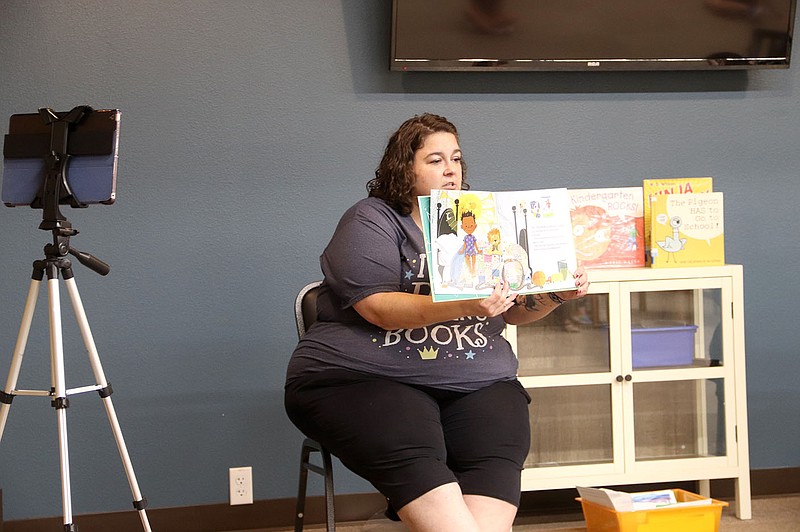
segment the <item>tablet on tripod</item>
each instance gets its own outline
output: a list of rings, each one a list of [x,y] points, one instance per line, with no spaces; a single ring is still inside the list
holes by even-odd
[[[112,204],[115,200],[119,137],[120,110],[92,110],[81,122],[70,127],[67,149],[69,157],[67,171],[67,182],[74,198],[80,205],[99,204]],[[50,152],[52,129],[37,113],[11,115],[9,123],[9,132],[5,136],[3,155],[4,165],[2,188],[2,202],[11,207],[35,204],[36,197],[42,188],[47,171],[45,159]],[[61,199],[60,204],[70,204],[66,199]],[[68,113],[56,113],[60,118]]]

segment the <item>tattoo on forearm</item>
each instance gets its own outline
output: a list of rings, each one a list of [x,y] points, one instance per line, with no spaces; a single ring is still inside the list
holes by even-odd
[[[528,311],[533,311],[537,312],[543,309],[544,298],[542,294],[527,294],[522,297],[524,297],[523,306]]]
[[[528,294],[518,297],[516,304],[521,305],[528,311],[533,312],[538,312],[551,309],[553,305],[547,305],[545,304],[548,299],[553,302],[559,305],[566,301],[555,293],[549,293],[547,294]]]

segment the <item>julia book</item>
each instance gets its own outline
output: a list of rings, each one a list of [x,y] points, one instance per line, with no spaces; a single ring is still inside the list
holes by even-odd
[[[423,203],[428,203],[428,215],[423,221],[429,254],[431,292],[434,301],[487,297],[499,282],[506,281],[514,292],[522,294],[574,290],[573,274],[577,267],[570,215],[568,191],[564,188],[536,190],[492,192],[486,191],[432,190],[430,198],[420,199],[421,211],[426,213]]]

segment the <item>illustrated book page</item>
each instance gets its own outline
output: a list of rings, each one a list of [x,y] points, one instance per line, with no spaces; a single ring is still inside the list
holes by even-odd
[[[505,192],[432,190],[430,200],[431,291],[434,301],[453,299],[470,299],[487,297],[499,282],[507,280],[513,292],[525,294],[576,289],[572,275],[577,267],[569,208],[569,197],[566,188]]]

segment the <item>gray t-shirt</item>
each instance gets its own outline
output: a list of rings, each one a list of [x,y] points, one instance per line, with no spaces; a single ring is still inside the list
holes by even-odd
[[[317,300],[317,320],[309,329],[294,351],[287,373],[287,381],[307,373],[336,368],[343,368],[387,377],[402,382],[458,391],[474,391],[498,381],[515,379],[518,364],[510,345],[501,335],[505,325],[503,318],[470,317],[414,329],[384,330],[364,320],[353,308],[353,304],[372,294],[398,291],[426,295],[430,294],[428,267],[422,233],[410,216],[401,216],[381,199],[367,198],[358,202],[344,214],[320,259],[324,278]]]

